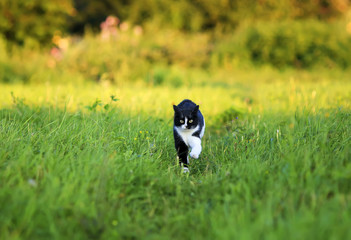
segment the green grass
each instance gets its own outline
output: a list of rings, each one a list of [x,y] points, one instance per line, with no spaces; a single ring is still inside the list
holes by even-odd
[[[350,84],[341,82],[309,83],[291,82],[287,84],[279,82],[253,85],[241,83],[189,88],[154,88],[134,87],[120,88],[95,86],[82,88],[23,85],[2,85],[3,93],[0,121],[0,239],[351,239],[351,137]],[[182,174],[177,164],[172,135],[172,102],[187,96],[202,103],[201,107],[208,123],[200,159],[191,161],[190,174]],[[11,91],[17,96],[24,96],[24,101],[16,97],[11,104]],[[109,100],[111,93],[120,99],[116,103]],[[93,104],[97,98],[102,100],[102,106]],[[110,104],[108,110],[104,109],[105,104]]]

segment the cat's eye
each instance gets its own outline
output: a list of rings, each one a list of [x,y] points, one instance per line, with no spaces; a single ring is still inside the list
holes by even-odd
[[[194,120],[189,120],[189,123],[192,123],[193,121]]]
[[[183,124],[185,122],[183,120],[179,120],[181,121],[179,122]]]

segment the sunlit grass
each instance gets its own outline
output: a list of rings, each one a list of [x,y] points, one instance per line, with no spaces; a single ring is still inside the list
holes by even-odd
[[[197,85],[176,87],[137,84],[118,86],[107,84],[63,85],[47,83],[42,85],[0,84],[0,113],[0,239],[6,239],[183,239],[263,239],[299,238],[328,239],[350,239],[351,165],[350,115],[351,87],[349,82],[328,80],[316,82],[292,78],[288,81],[225,81],[204,82]],[[184,98],[189,98],[198,103],[206,119],[207,128],[203,143],[203,151],[199,160],[190,160],[190,175],[182,175],[177,164],[172,135],[172,106]]]
[[[204,84],[196,86],[175,88],[171,86],[160,86],[156,87],[132,85],[120,87],[108,84],[62,85],[55,84],[29,85],[16,84],[12,85],[1,85],[0,108],[13,106],[13,96],[23,100],[27,104],[31,106],[52,106],[66,109],[72,111],[81,110],[92,104],[97,100],[102,101],[97,110],[110,102],[110,96],[114,96],[119,100],[116,104],[121,110],[131,113],[143,112],[155,117],[172,117],[172,104],[179,103],[182,99],[189,98],[201,105],[201,109],[209,119],[232,107],[244,113],[262,114],[267,113],[283,113],[292,114],[297,110],[307,109],[314,112],[319,109],[328,109],[339,108],[350,109],[351,97],[351,83],[344,81],[335,81],[305,82],[292,79],[287,82],[280,81],[249,83],[241,82]]]

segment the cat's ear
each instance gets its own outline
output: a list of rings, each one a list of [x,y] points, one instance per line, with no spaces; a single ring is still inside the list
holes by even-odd
[[[197,114],[197,113],[199,110],[199,105],[196,105],[196,106],[193,111],[193,113]]]
[[[173,105],[174,112],[176,113],[180,113],[181,112],[179,108],[175,105]]]

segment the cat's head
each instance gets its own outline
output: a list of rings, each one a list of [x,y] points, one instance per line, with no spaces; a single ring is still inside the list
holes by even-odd
[[[176,127],[180,127],[185,130],[186,129],[195,129],[198,124],[198,117],[199,105],[194,106],[193,108],[187,109],[180,109],[178,106],[174,105],[173,104],[174,112],[174,124]]]

